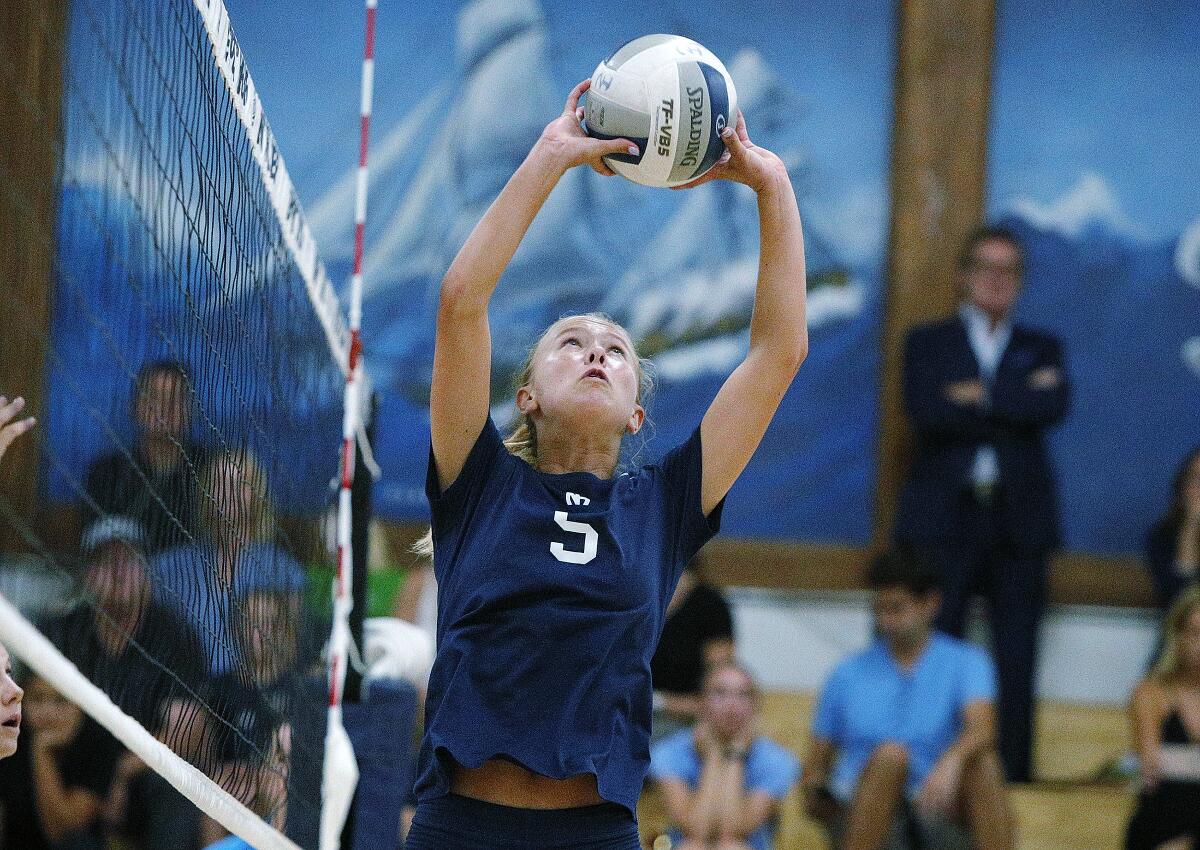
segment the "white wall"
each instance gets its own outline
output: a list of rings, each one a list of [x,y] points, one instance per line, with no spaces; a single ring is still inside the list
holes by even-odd
[[[759,678],[765,689],[807,691],[818,690],[835,663],[847,654],[867,644],[872,630],[868,592],[808,593],[729,588],[726,594],[732,604],[740,658]],[[1041,698],[1078,703],[1124,706],[1132,689],[1145,670],[1156,639],[1156,616],[1151,611],[1070,605],[1051,607],[1043,624],[1038,689]],[[970,630],[972,637],[985,644],[988,634],[982,609],[975,610]]]

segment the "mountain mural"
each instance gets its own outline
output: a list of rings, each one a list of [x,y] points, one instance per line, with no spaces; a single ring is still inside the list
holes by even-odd
[[[474,0],[433,10],[380,7],[365,267],[364,336],[368,368],[380,399],[374,451],[385,475],[375,488],[375,510],[388,519],[423,520],[433,319],[439,282],[457,249],[579,79],[619,43],[646,32],[675,31],[697,38],[726,58],[754,139],[780,154],[789,167],[805,219],[812,352],[756,457],[728,501],[723,528],[731,535],[862,544],[869,539],[877,428],[878,350],[892,39],[890,13],[848,14],[833,0],[814,0],[825,12],[786,46],[777,39],[778,10],[756,8],[731,30],[713,9],[662,11],[624,0],[601,11],[560,0]],[[627,325],[658,371],[657,393],[648,406],[652,423],[627,451],[629,463],[649,461],[687,437],[745,350],[758,261],[757,204],[746,188],[716,183],[684,192],[653,190],[577,168],[563,178],[532,227],[498,289],[492,305],[494,412],[501,425],[511,411],[511,376],[541,330],[564,313],[601,309]],[[244,383],[256,416],[278,406],[288,423],[277,439],[261,439],[275,469],[318,468],[336,457],[336,434],[327,437],[334,394],[325,385],[291,396],[250,375],[263,353],[238,324],[238,303],[255,292],[252,275],[220,275],[190,290],[159,274],[145,239],[136,245],[132,278],[104,229],[151,233],[178,248],[194,238],[177,198],[138,182],[132,204],[125,174],[146,165],[117,138],[68,140],[60,219],[71,230],[60,246],[59,265],[77,288],[55,308],[53,383],[60,387],[46,431],[62,447],[48,483],[52,499],[75,500],[71,477],[130,432],[127,403],[130,377],[144,360],[180,353],[174,332],[232,334],[225,361],[188,364]],[[341,288],[350,279],[356,150],[336,155],[357,133],[360,35],[342,7],[297,0],[297,15],[282,18],[266,4],[228,0],[231,20],[331,279]],[[141,309],[121,358],[113,358],[89,319],[107,310],[122,316]],[[304,327],[293,340],[271,340],[272,357],[291,347],[293,366],[319,373],[320,338]],[[237,393],[215,390],[200,401],[213,422],[238,415]],[[278,485],[283,510],[311,510],[328,496],[322,484],[309,498]],[[67,126],[88,133],[88,115],[68,105]],[[278,290],[273,313],[294,309],[293,294]],[[803,57],[830,48],[832,60],[814,65]],[[102,210],[103,228],[87,225],[90,209]],[[201,168],[225,168],[219,164],[186,165],[202,186]],[[853,48],[872,31],[872,51]],[[189,312],[187,323],[173,315],[183,302]],[[316,51],[340,61],[311,62]]]
[[[478,0],[459,11],[448,77],[430,82],[429,93],[375,142],[371,184],[383,186],[390,202],[381,210],[373,193],[370,215],[385,222],[367,231],[364,330],[372,376],[384,391],[377,451],[388,473],[377,489],[377,511],[403,519],[424,517],[423,481],[434,310],[438,285],[455,252],[554,113],[572,83],[551,73],[563,33],[552,30],[543,6],[533,0]],[[492,301],[494,413],[501,423],[510,415],[513,376],[538,333],[562,314],[600,309],[626,325],[659,378],[647,443],[630,446],[630,460],[655,457],[689,434],[723,380],[746,353],[758,258],[757,210],[753,195],[741,187],[715,183],[681,193],[652,190],[576,168],[561,181],[531,228]],[[802,201],[809,269],[809,323],[817,343],[756,461],[726,510],[725,527],[734,534],[860,542],[867,539],[874,460],[881,218],[831,221],[818,190],[822,166],[805,150],[802,97],[756,48],[735,50],[728,63],[754,138],[784,157]],[[350,167],[312,205],[312,222],[321,245],[348,245],[353,199]],[[349,276],[349,255],[324,252],[334,279]],[[842,238],[874,243],[867,253],[842,250]],[[779,510],[762,512],[764,499]],[[418,125],[422,142],[413,150]]]

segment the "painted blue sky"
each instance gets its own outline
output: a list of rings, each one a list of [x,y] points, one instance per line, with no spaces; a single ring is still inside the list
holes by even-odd
[[[550,31],[551,72],[566,91],[620,43],[651,31],[675,31],[697,39],[727,59],[740,48],[753,46],[799,95],[803,143],[819,166],[818,194],[846,205],[840,216],[872,216],[879,243],[861,246],[857,260],[881,259],[890,132],[894,35],[890,9],[867,15],[836,0],[814,0],[799,7],[794,2],[646,3],[626,1],[582,6],[567,0],[541,0]],[[364,16],[362,4],[293,0],[266,4],[252,0],[227,0],[231,18],[300,196],[308,206],[356,162],[359,74]],[[384,0],[379,4],[373,141],[397,124],[435,81],[446,78],[451,60],[457,11],[464,4],[413,4]]]
[[[1200,214],[1200,137],[1197,121],[1200,102],[1200,3],[1190,0],[1143,3],[1132,0],[1064,0],[1051,4],[1030,0],[1000,0],[998,11],[998,34],[989,153],[989,209],[994,215],[1020,196],[1047,203],[1064,194],[1088,173],[1101,175],[1130,221],[1144,229],[1144,237],[1159,239],[1175,236]]]

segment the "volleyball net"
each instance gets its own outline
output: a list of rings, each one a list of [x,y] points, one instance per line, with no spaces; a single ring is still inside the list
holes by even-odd
[[[39,503],[67,518],[50,529],[0,498],[0,522],[11,524],[22,551],[0,555],[0,638],[46,687],[80,705],[151,770],[131,762],[126,810],[119,826],[143,842],[157,776],[255,847],[316,846],[328,686],[322,648],[330,635],[328,588],[309,579],[333,570],[336,546],[323,519],[335,507],[350,338],[222,0],[71,0],[63,48],[62,109],[59,115],[40,114],[29,78],[0,58],[0,80],[57,141],[56,220],[42,238],[50,240],[49,339],[36,323],[6,322],[4,345],[44,347],[46,400],[35,438],[40,441]],[[10,318],[46,311],[25,287],[0,287],[0,313]],[[21,208],[19,175],[0,174],[10,207]],[[33,721],[21,736],[40,734]]]

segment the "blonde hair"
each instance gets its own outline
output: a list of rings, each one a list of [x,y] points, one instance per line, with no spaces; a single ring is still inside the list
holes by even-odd
[[[258,541],[270,539],[275,532],[275,519],[265,473],[253,454],[248,449],[227,449],[214,453],[202,466],[198,478],[201,499],[209,504],[216,518],[223,520],[229,520],[227,512],[217,499],[214,489],[213,475],[217,473],[218,467],[224,465],[235,471],[240,479],[249,484],[252,495],[250,514],[246,527],[238,530],[246,541]]]
[[[628,332],[610,316],[600,312],[564,316],[552,323],[528,351],[521,368],[516,375],[513,389],[514,393],[531,382],[536,354],[543,342],[557,334],[563,325],[580,320],[588,320],[606,324],[628,336]],[[524,460],[536,468],[537,464],[537,441],[536,426],[530,416],[524,416],[504,440],[504,444],[510,453]],[[653,378],[649,363],[643,362],[634,348],[632,353],[638,382],[638,389],[635,401],[640,404],[653,392]],[[634,347],[630,338],[630,346]]]
[[[716,677],[725,672],[732,670],[742,675],[748,683],[752,701],[757,705],[761,698],[761,690],[753,674],[743,665],[736,660],[720,662],[706,669],[701,681],[701,696],[707,693]]]
[[[589,320],[606,324],[620,331],[628,338],[629,334],[622,326],[605,313],[599,312],[566,315],[553,322],[529,349],[521,367],[515,375],[513,390],[514,394],[531,383],[536,354],[543,342],[557,334],[563,325],[577,320]],[[509,453],[523,460],[536,469],[538,462],[536,425],[530,416],[522,416],[510,433],[502,441]],[[652,394],[654,385],[653,373],[650,362],[640,359],[630,337],[630,346],[638,382],[638,390],[634,401],[641,405]],[[433,558],[432,528],[410,548],[414,553],[424,557]]]
[[[1153,669],[1153,678],[1163,685],[1171,685],[1183,674],[1182,661],[1179,644],[1181,634],[1185,628],[1188,620],[1196,610],[1200,610],[1200,586],[1193,586],[1180,594],[1170,608],[1164,620],[1163,628],[1164,644],[1161,654]]]

